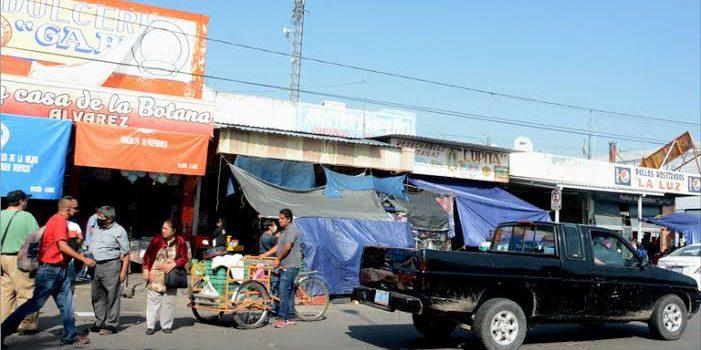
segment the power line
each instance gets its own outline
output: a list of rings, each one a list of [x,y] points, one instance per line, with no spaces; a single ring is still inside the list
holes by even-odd
[[[355,82],[342,83],[326,85],[322,85],[310,86],[306,87],[306,89],[330,88],[343,87],[355,85],[364,84],[364,81],[353,81]],[[277,92],[278,90],[269,89],[267,90],[247,90],[235,91],[238,93],[260,93]]]
[[[603,137],[621,140],[662,145],[667,143],[654,139],[622,134],[603,132],[592,132],[588,130],[559,126],[555,125],[522,121],[499,117],[454,111],[430,107],[413,105],[388,101],[372,99],[300,89],[301,93],[337,99],[343,99],[347,100],[391,107],[437,114],[465,119],[477,120],[536,129],[583,135],[591,135],[594,137]],[[289,91],[289,87],[253,82],[205,74],[200,74],[185,72],[173,69],[166,69],[158,67],[148,67],[148,68],[170,73],[177,73],[253,86]],[[87,58],[74,55],[65,54],[10,46],[5,47],[35,53],[47,54],[55,56],[106,63],[130,67],[139,67],[139,65],[105,60],[94,58]]]
[[[666,118],[656,117],[645,115],[620,112],[604,109],[557,102],[512,94],[502,93],[488,90],[423,78],[397,73],[388,72],[356,65],[341,63],[312,57],[300,56],[301,59],[322,64],[362,71],[375,74],[424,83],[439,86],[495,96],[516,100],[562,108],[566,108],[580,110],[622,118],[630,118],[689,126],[699,126],[701,123],[689,122]],[[294,57],[290,54],[285,52],[249,45],[238,43],[223,39],[212,38],[181,32],[177,32],[179,34],[231,46],[288,57]],[[143,25],[135,20],[130,21],[108,16],[103,16],[105,18],[132,24]],[[75,13],[75,9],[58,5],[52,4],[55,8],[64,9]],[[154,29],[175,33],[175,31],[164,28],[154,28]],[[40,3],[40,0],[28,0],[28,2]],[[97,17],[96,12],[93,16]]]

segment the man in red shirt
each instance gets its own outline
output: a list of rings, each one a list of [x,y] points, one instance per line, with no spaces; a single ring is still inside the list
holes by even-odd
[[[67,268],[68,261],[72,258],[79,260],[89,266],[95,266],[95,261],[85,257],[71,248],[68,243],[68,230],[67,219],[76,213],[77,201],[70,197],[64,197],[59,200],[57,214],[53,215],[46,224],[40,247],[39,259],[40,265],[36,272],[34,296],[19,307],[3,322],[1,327],[2,339],[4,348],[4,340],[9,334],[14,333],[21,322],[26,316],[41,309],[49,297],[53,295],[55,302],[59,309],[63,323],[63,329],[60,340],[60,345],[71,344],[84,344],[89,343],[88,337],[78,334],[75,326],[72,295],[70,287],[71,281]]]

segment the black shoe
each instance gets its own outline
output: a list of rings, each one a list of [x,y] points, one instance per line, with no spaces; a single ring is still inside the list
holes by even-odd
[[[162,329],[163,333],[167,334],[171,334],[172,333],[172,329],[170,328],[164,328],[166,329]]]
[[[90,332],[99,333],[102,329],[102,327],[98,327],[97,325],[92,325],[89,329]]]
[[[145,332],[146,335],[153,335],[155,332],[155,330],[150,328],[148,328]]]

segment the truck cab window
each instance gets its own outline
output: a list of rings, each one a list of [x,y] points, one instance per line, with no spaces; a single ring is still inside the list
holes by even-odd
[[[492,245],[492,250],[501,251],[509,251],[509,246],[512,240],[512,236],[514,227],[512,226],[501,226],[503,227],[498,227],[494,234],[494,237]]]
[[[554,227],[546,226],[519,225],[517,226],[501,226],[496,229],[491,250],[496,251],[526,253],[548,255],[555,255],[555,238]]]
[[[583,259],[582,242],[580,232],[577,226],[571,225],[565,225],[564,231],[567,254],[568,259]]]
[[[555,255],[555,228],[552,226],[537,226],[536,228],[532,252],[545,255]]]
[[[592,249],[595,265],[600,266],[625,267],[634,267],[638,261],[635,254],[626,246],[620,238],[613,234],[607,232],[591,231],[592,243]]]

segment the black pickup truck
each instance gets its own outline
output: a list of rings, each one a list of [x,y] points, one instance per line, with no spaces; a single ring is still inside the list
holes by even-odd
[[[651,266],[621,237],[612,231],[591,226],[543,222],[512,222],[499,225],[495,230],[489,250],[485,252],[458,252],[369,246],[364,248],[360,269],[360,287],[353,289],[353,300],[390,311],[412,312],[415,329],[428,338],[446,337],[460,324],[468,326],[486,349],[517,349],[522,343],[528,329],[539,323],[579,323],[593,327],[606,323],[638,321],[648,322],[651,332],[663,339],[672,340],[680,338],[690,317],[699,310],[701,295],[694,280],[681,274]]]

